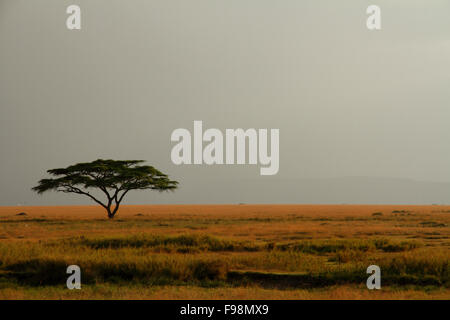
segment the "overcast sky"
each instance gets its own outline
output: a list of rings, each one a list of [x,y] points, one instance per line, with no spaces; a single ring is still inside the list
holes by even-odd
[[[90,204],[89,200],[63,194],[34,195],[30,190],[48,169],[102,158],[125,159],[144,159],[182,183],[180,191],[165,195],[141,192],[129,196],[127,203],[234,203],[238,202],[269,203],[395,203],[450,202],[450,2],[446,0],[354,0],[350,1],[320,0],[70,0],[0,0],[0,205],[34,204],[45,205],[83,203]],[[193,120],[203,120],[204,128],[280,128],[280,170],[277,176],[259,176],[259,166],[175,166],[170,159],[172,130],[179,128],[193,129]],[[369,31],[366,27],[366,7],[377,3],[382,9],[382,31]],[[66,27],[66,6],[79,4],[82,11],[82,31],[69,31]]]

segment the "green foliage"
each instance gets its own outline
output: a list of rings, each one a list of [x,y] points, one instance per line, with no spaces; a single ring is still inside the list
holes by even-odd
[[[107,160],[99,159],[92,162],[75,164],[66,168],[52,169],[46,172],[55,178],[41,179],[37,185],[31,189],[40,194],[52,190],[67,193],[72,193],[84,195],[89,197],[107,210],[109,218],[113,218],[119,208],[119,206],[125,195],[131,190],[143,190],[148,189],[162,191],[177,189],[178,182],[169,179],[167,175],[151,166],[139,165],[145,161],[141,160]],[[106,195],[106,202],[100,200],[87,191],[90,189],[97,189],[101,191]]]

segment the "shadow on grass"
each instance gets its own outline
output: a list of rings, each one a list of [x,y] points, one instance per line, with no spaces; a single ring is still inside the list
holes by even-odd
[[[203,286],[214,286],[226,280],[228,271],[227,266],[218,261],[193,261],[183,264],[172,264],[159,261],[151,261],[146,263],[120,262],[111,263],[107,261],[83,262],[79,263],[81,270],[82,283],[91,284],[104,282],[119,283],[139,283],[147,285],[169,285],[192,284]],[[65,285],[67,279],[70,275],[66,273],[68,263],[63,260],[41,259],[33,259],[9,265],[0,272],[0,279],[4,282],[11,282],[29,286],[56,285]]]
[[[232,271],[228,273],[228,282],[234,285],[257,285],[265,288],[288,289],[306,289],[319,288],[337,285],[345,285],[354,284],[358,285],[365,284],[368,276],[362,272],[359,274],[342,272],[342,273],[319,274],[315,275],[311,274],[292,274],[270,273],[247,271]],[[449,287],[450,283],[444,284],[438,277],[429,275],[423,277],[419,277],[414,275],[389,275],[382,277],[382,284],[385,285],[403,286],[408,285],[431,286],[445,286]]]
[[[178,285],[217,286],[226,285],[239,286],[256,285],[266,288],[289,289],[308,288],[318,288],[336,285],[353,284],[361,285],[365,284],[368,276],[365,271],[357,269],[353,270],[329,272],[320,274],[300,273],[282,273],[247,271],[229,271],[226,266],[219,261],[193,261],[184,265],[173,265],[161,262],[155,262],[143,264],[126,262],[113,264],[99,261],[88,263],[79,263],[82,270],[82,283],[91,284],[108,282],[122,284],[167,285]],[[34,259],[10,265],[0,275],[0,280],[17,283],[27,286],[58,285],[65,285],[68,276],[65,272],[68,265],[64,260],[45,260]],[[404,286],[409,285],[450,287],[450,282],[448,278],[448,273],[438,274],[413,274],[389,272],[394,270],[385,268],[386,272],[382,276],[382,285]]]

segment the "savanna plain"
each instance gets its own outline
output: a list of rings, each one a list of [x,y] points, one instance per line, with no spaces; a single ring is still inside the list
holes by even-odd
[[[100,206],[24,207],[0,207],[0,299],[446,299],[450,299],[450,206],[351,205],[135,205],[123,206],[114,219],[108,219]],[[78,265],[81,269],[81,290],[69,290],[66,286],[67,275],[66,270],[68,265]],[[381,290],[370,290],[366,288],[367,267],[374,264],[381,268]]]

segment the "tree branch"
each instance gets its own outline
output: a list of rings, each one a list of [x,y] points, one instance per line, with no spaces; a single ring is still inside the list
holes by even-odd
[[[89,193],[81,190],[81,189],[78,188],[73,186],[65,185],[64,187],[68,188],[65,192],[81,194],[85,195],[89,197],[97,203],[99,204],[107,210],[110,205],[108,206],[104,204],[99,200],[93,196]]]

